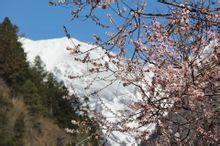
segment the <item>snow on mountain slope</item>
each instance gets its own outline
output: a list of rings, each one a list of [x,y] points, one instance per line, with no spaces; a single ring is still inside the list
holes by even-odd
[[[135,100],[137,95],[134,87],[124,87],[117,81],[110,85],[106,88],[95,95],[91,96],[85,88],[88,84],[92,82],[94,75],[90,75],[87,64],[84,64],[74,60],[74,56],[65,48],[69,47],[73,47],[72,43],[76,44],[80,44],[80,49],[84,51],[94,47],[94,46],[79,41],[74,39],[71,41],[66,38],[43,40],[34,41],[23,37],[20,41],[21,41],[24,49],[27,54],[28,61],[33,62],[34,58],[39,55],[46,66],[46,69],[54,74],[58,80],[62,80],[69,90],[71,94],[74,93],[80,97],[89,95],[89,101],[90,108],[100,112],[106,117],[108,121],[117,122],[120,117],[126,117],[133,112],[125,105]],[[107,137],[109,145],[115,145],[132,144],[136,143],[134,138],[136,133],[131,133],[111,132]],[[93,84],[90,89],[94,91],[101,89],[109,84],[108,80],[104,81],[102,80],[97,80]],[[97,48],[91,52],[91,57],[100,57],[104,52],[101,48]],[[89,76],[86,78],[82,78],[75,80],[70,79],[69,76],[81,75],[83,74]],[[113,79],[108,75],[112,74],[109,72],[104,72],[98,76],[104,77],[109,80]],[[152,131],[155,125],[153,124],[142,129]],[[104,129],[103,132],[107,132]],[[111,66],[112,68],[115,66]]]

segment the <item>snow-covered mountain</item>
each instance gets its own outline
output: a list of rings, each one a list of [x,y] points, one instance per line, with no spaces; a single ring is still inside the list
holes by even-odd
[[[69,90],[71,94],[73,93],[78,96],[81,97],[89,95],[89,102],[90,108],[100,112],[108,121],[115,122],[121,117],[125,117],[132,113],[126,105],[134,100],[137,96],[136,91],[134,87],[125,87],[117,81],[110,85],[107,79],[111,81],[112,77],[109,77],[111,73],[107,72],[97,75],[106,78],[106,81],[100,80],[93,82],[94,76],[89,74],[88,68],[88,64],[84,64],[74,60],[74,56],[65,48],[69,47],[73,47],[73,45],[80,44],[80,50],[85,51],[95,46],[85,43],[81,42],[75,39],[70,40],[66,38],[43,40],[34,41],[23,37],[20,41],[21,41],[24,49],[27,54],[28,61],[33,62],[34,58],[39,55],[46,66],[46,70],[52,72],[57,78],[59,80],[63,81],[66,86]],[[136,133],[123,133],[114,131],[116,132],[107,133],[107,137],[109,145],[121,145],[125,144],[130,145],[136,143],[134,138]],[[90,56],[94,58],[98,58],[104,54],[104,52],[101,48],[97,48],[91,52]],[[77,75],[89,75],[85,78],[82,78],[74,80],[69,78],[69,76],[75,76]],[[90,93],[97,90],[101,89],[107,85],[109,86],[102,90],[97,94],[91,96]],[[147,126],[144,130],[152,131],[154,128],[154,124]],[[93,83],[90,89],[90,91],[86,90],[85,88],[89,83]],[[104,61],[108,61],[108,59],[104,57]],[[104,134],[107,131],[103,130]],[[113,65],[110,67],[114,67]]]

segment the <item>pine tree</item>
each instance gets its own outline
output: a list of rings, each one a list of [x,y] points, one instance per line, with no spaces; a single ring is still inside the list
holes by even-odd
[[[23,50],[22,45],[18,40],[18,38],[17,34],[18,30],[17,26],[12,24],[8,17],[6,17],[2,23],[0,25],[0,77],[1,77],[10,85],[14,85],[19,83],[22,82],[25,77],[25,75],[27,72],[28,64],[26,61],[26,55]]]
[[[41,79],[41,80],[45,79],[46,75],[47,77],[47,72],[45,70],[45,66],[46,66],[42,60],[41,60],[40,56],[37,55],[34,60],[34,68],[38,73]]]

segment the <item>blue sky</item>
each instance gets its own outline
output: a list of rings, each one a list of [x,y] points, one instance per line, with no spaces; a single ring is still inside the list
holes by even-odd
[[[72,37],[76,38],[82,41],[92,41],[91,35],[95,33],[103,33],[100,28],[96,27],[90,21],[86,22],[77,21],[69,22],[70,17],[70,13],[72,9],[71,7],[67,8],[68,7],[59,6],[53,7],[48,5],[48,0],[1,0],[0,11],[0,22],[7,16],[11,19],[11,21],[19,27],[19,34],[24,34],[25,37],[35,40],[44,39],[64,37],[63,25],[67,25],[70,31]],[[156,0],[150,0],[149,10],[153,10],[154,8],[159,9],[163,7],[155,3]],[[106,12],[102,10],[99,13],[102,18],[106,17]]]
[[[15,24],[19,27],[20,33],[25,35],[27,37],[35,40],[49,38],[53,38],[60,37],[64,36],[62,26],[67,22],[68,18],[69,9],[68,9],[61,7],[52,7],[48,5],[48,1],[46,0],[1,0],[0,11],[0,20],[2,21],[5,16],[8,16],[14,24]]]

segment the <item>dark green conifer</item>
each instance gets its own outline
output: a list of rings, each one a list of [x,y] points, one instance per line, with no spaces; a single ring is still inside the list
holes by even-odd
[[[18,38],[17,34],[18,30],[17,26],[12,24],[8,17],[6,17],[0,25],[0,77],[1,77],[10,85],[18,84],[20,82],[25,78],[25,74],[27,73],[28,64],[26,61],[26,54],[25,54],[21,44],[18,40]]]

